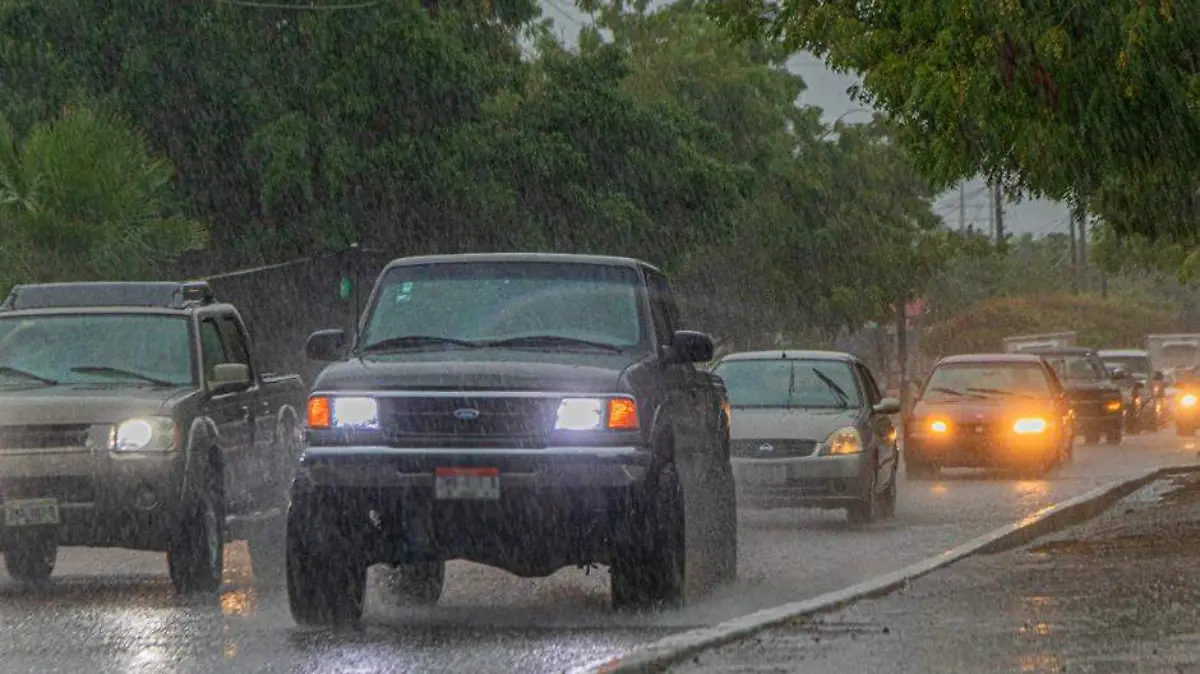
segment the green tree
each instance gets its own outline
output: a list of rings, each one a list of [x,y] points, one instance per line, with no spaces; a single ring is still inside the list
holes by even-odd
[[[1040,3],[966,3],[941,0],[916,4],[899,0],[840,3],[812,0],[754,1],[716,0],[711,10],[741,35],[762,36],[791,50],[808,49],[821,56],[835,69],[864,75],[859,97],[889,114],[924,174],[940,187],[981,174],[1003,180],[1009,190],[1060,199],[1096,196],[1116,233],[1191,238],[1195,233],[1194,202],[1200,151],[1200,66],[1193,56],[1200,37],[1200,4],[1169,1],[1150,3],[1052,0]],[[1152,211],[1139,208],[1155,201]]]
[[[70,279],[119,279],[144,277],[161,261],[206,244],[206,230],[198,223],[180,216],[171,197],[172,168],[165,161],[152,157],[140,135],[117,118],[85,108],[71,108],[53,122],[39,123],[20,143],[7,123],[0,122],[0,223],[6,243],[0,251],[0,282],[6,285],[19,281],[48,281]]]

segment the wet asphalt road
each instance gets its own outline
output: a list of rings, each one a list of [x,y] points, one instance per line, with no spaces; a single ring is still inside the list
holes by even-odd
[[[740,582],[706,601],[677,612],[636,616],[611,614],[608,605],[606,570],[566,570],[544,580],[522,580],[492,569],[462,563],[452,564],[442,605],[427,611],[403,611],[370,601],[366,625],[355,633],[297,629],[292,625],[281,590],[259,591],[253,581],[243,543],[228,550],[225,589],[217,601],[183,601],[173,596],[162,555],[110,550],[62,550],[52,588],[29,592],[0,575],[0,673],[22,673],[290,673],[561,672],[686,628],[711,624],[757,609],[813,596],[892,571],[1090,489],[1158,466],[1197,463],[1198,442],[1177,439],[1170,430],[1151,436],[1134,436],[1119,447],[1078,445],[1074,463],[1041,480],[1020,480],[1005,476],[953,473],[936,482],[902,482],[897,518],[856,531],[847,529],[841,514],[791,510],[742,513]]]

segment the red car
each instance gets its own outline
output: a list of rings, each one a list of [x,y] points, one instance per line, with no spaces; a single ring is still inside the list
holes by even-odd
[[[905,443],[902,453],[907,477],[919,479],[933,477],[940,468],[962,467],[983,468],[1014,468],[1040,475],[1071,458],[1074,434],[1074,416],[1061,384],[1052,368],[1040,356],[1021,354],[979,354],[946,357],[935,365],[905,423]]]

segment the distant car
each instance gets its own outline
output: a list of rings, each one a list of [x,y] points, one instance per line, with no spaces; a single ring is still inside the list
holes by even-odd
[[[1027,352],[1043,357],[1054,369],[1067,394],[1075,413],[1076,432],[1084,435],[1086,443],[1097,444],[1102,434],[1108,444],[1119,444],[1122,440],[1126,414],[1125,405],[1120,387],[1116,384],[1095,350],[1083,347],[1063,347],[1059,348],[1031,350]]]
[[[898,451],[896,430],[890,416],[900,412],[900,400],[883,397],[871,371],[853,355],[836,352],[786,350],[729,354],[712,369],[725,383],[731,408],[731,453],[740,504],[756,508],[806,507],[845,509],[849,522],[859,524],[894,514],[897,492]]]
[[[1174,404],[1174,421],[1177,435],[1183,437],[1192,437],[1200,424],[1200,378],[1195,368],[1176,371],[1175,378],[1176,397]]]
[[[1117,383],[1125,389],[1127,402],[1126,427],[1130,433],[1145,431],[1153,432],[1160,428],[1167,412],[1164,405],[1165,385],[1164,373],[1154,368],[1147,351],[1138,349],[1117,349],[1113,350],[1100,350],[1098,354],[1105,365],[1114,375]]]
[[[906,423],[903,457],[906,474],[911,480],[934,477],[941,468],[1015,468],[1027,473],[1040,475],[1071,459],[1075,432],[1073,413],[1065,392],[1054,371],[1040,356],[1024,354],[979,354],[945,357],[934,366]]]

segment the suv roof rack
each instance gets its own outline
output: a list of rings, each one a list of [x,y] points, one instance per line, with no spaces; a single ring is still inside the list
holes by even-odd
[[[181,309],[196,305],[206,305],[215,301],[211,287],[204,281],[182,282],[88,282],[66,283],[25,284],[15,286],[0,307],[0,311],[49,308],[107,307],[155,307]]]

